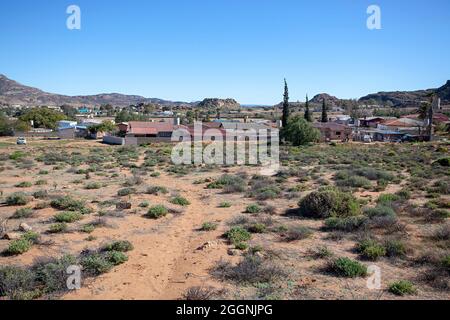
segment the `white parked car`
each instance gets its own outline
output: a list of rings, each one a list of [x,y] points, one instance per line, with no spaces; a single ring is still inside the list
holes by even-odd
[[[17,145],[26,145],[27,143],[27,142],[26,138],[22,137],[19,137],[17,140]]]

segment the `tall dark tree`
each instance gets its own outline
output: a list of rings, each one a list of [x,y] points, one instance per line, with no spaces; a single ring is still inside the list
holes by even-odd
[[[327,123],[328,121],[327,107],[326,104],[325,99],[323,99],[322,108],[322,117],[321,122],[323,123]]]
[[[309,107],[309,102],[308,95],[306,95],[305,109],[305,113],[304,116],[305,120],[309,122],[313,122],[311,113]]]
[[[282,118],[282,125],[283,127],[287,126],[289,118],[289,94],[288,87],[286,79],[284,79],[285,86],[284,89],[283,111]]]

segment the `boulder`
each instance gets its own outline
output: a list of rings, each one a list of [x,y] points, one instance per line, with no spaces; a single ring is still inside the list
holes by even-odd
[[[28,232],[33,230],[32,227],[31,228],[28,224],[24,223],[21,223],[19,226],[19,230],[24,232]]]

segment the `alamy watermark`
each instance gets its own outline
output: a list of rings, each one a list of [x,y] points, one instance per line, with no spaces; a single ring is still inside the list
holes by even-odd
[[[81,267],[77,265],[72,265],[68,267],[66,271],[67,275],[69,275],[66,281],[66,285],[68,290],[77,290],[81,289]]]
[[[367,13],[369,16],[367,19],[366,25],[369,30],[380,30],[382,29],[381,18],[381,10],[380,6],[376,5],[370,5],[367,9]]]
[[[171,141],[177,143],[172,150],[172,162],[176,165],[252,165],[257,165],[275,170],[279,169],[279,130],[276,128],[262,128],[242,125],[236,123],[236,129],[225,129],[205,128],[201,122],[195,122],[193,128],[185,128],[181,127],[173,132]],[[238,127],[246,127],[241,129]]]
[[[75,5],[71,5],[67,7],[66,12],[66,13],[70,15],[67,19],[66,21],[66,25],[69,30],[81,30],[81,10],[79,6]]]

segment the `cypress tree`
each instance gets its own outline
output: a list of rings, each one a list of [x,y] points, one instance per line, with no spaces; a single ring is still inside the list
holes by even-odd
[[[329,122],[328,121],[327,108],[326,103],[324,98],[323,97],[322,112],[322,121],[320,122],[325,123]]]
[[[285,127],[286,127],[289,119],[289,94],[288,87],[286,79],[284,79],[285,86],[284,91],[283,109],[282,120],[282,126]]]
[[[313,121],[312,118],[309,107],[309,102],[308,95],[306,95],[305,112],[304,117],[306,121],[311,122]]]

